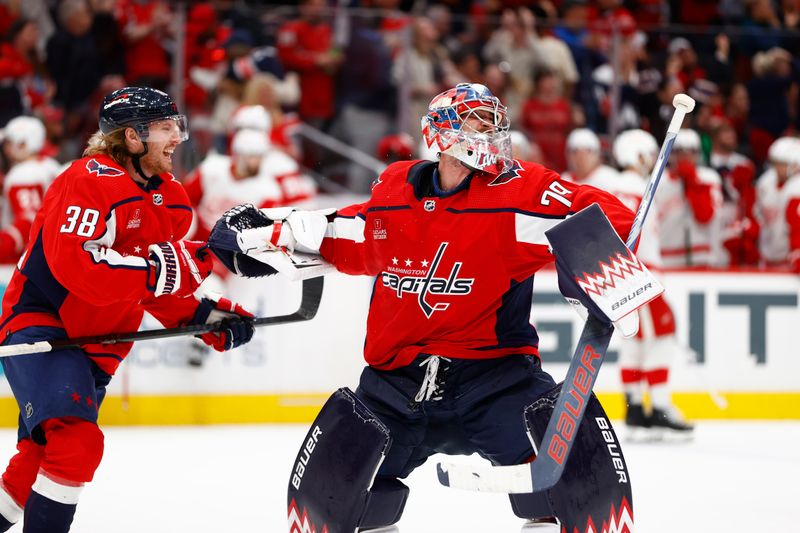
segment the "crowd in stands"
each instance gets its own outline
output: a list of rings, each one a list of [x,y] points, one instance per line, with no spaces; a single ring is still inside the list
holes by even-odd
[[[559,172],[578,174],[568,141],[575,130],[592,131],[598,142],[598,162],[621,169],[610,148],[620,132],[642,129],[661,143],[671,116],[673,95],[688,92],[699,105],[688,117],[666,176],[679,190],[683,225],[670,227],[662,254],[667,266],[766,268],[800,271],[800,49],[800,0],[689,1],[623,0],[348,0],[302,0],[285,4],[228,0],[172,2],[161,0],[0,0],[0,127],[5,130],[0,166],[6,200],[20,156],[14,123],[20,116],[38,120],[44,137],[28,157],[49,158],[41,176],[30,178],[41,195],[57,163],[65,164],[79,156],[86,139],[96,128],[97,107],[104,93],[128,85],[145,85],[175,92],[189,118],[191,134],[181,176],[199,210],[199,236],[226,202],[239,202],[253,191],[265,207],[301,201],[317,193],[309,175],[327,175],[357,193],[367,193],[375,169],[342,162],[341,158],[296,133],[301,123],[385,162],[429,155],[421,139],[419,120],[433,96],[459,82],[482,82],[508,106],[516,151]],[[26,225],[4,205],[0,251],[17,249]],[[218,190],[228,194],[211,202],[203,190]]]

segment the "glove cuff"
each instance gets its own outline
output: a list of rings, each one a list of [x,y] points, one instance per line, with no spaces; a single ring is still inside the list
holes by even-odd
[[[173,294],[181,285],[181,273],[178,264],[178,259],[177,252],[172,243],[164,242],[156,244],[150,245],[148,250],[155,263],[155,274],[152,287],[153,292],[156,297],[169,294]]]

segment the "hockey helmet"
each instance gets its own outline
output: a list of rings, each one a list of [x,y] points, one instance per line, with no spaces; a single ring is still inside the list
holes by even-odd
[[[770,146],[768,152],[768,158],[771,163],[775,163],[792,164],[798,161],[800,149],[800,138],[786,136],[776,139]]]
[[[6,141],[24,147],[25,152],[30,155],[37,154],[41,151],[44,145],[46,134],[45,128],[42,122],[38,118],[29,116],[19,116],[10,120],[6,125],[4,129],[4,137]]]
[[[125,87],[106,95],[101,105],[99,116],[99,123],[100,129],[105,135],[122,128],[134,128],[143,142],[168,140],[177,133],[181,142],[188,139],[187,119],[184,115],[179,113],[176,105],[170,96],[163,92],[149,87]]]
[[[576,128],[567,137],[566,145],[567,151],[571,151],[581,149],[585,149],[599,154],[601,146],[598,136],[592,131],[586,128]]]
[[[699,152],[701,149],[701,141],[697,132],[692,129],[683,128],[679,130],[674,142],[673,147],[674,150],[690,150]]]
[[[264,132],[269,132],[272,128],[272,121],[270,116],[266,109],[261,105],[245,105],[236,110],[231,118],[230,127],[231,131],[235,131],[243,129],[249,129],[258,130]]]
[[[430,103],[426,114],[421,121],[422,134],[426,144],[434,153],[447,154],[457,159],[469,168],[493,174],[500,174],[510,167],[512,159],[509,131],[509,121],[506,108],[500,101],[486,86],[475,83],[461,83],[434,97]],[[471,127],[467,122],[471,119],[476,119],[486,128],[486,132]]]
[[[643,175],[647,173],[655,163],[659,151],[659,147],[654,137],[649,133],[640,129],[632,129],[620,133],[616,138],[613,144],[613,152],[614,158],[620,167],[624,169],[628,168],[632,168]]]
[[[231,149],[232,155],[251,156],[264,156],[267,152],[269,147],[266,132],[252,129],[243,129],[236,132],[233,137],[231,145]]]

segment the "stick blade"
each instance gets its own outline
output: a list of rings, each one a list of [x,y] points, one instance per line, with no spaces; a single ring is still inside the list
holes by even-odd
[[[444,462],[437,464],[437,475],[440,483],[445,486],[456,489],[483,492],[513,494],[533,492],[531,468],[529,464],[505,466],[480,465],[476,466]]]

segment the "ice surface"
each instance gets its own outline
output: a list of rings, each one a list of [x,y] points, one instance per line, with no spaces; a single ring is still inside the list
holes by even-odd
[[[286,532],[286,488],[291,465],[307,427],[293,425],[144,428],[106,427],[106,454],[94,480],[83,493],[72,531],[78,533],[153,533],[170,532],[213,533]],[[700,422],[693,443],[624,443],[624,452],[631,471],[638,533],[736,533],[797,531],[798,493],[800,486],[800,422]],[[410,500],[399,524],[401,533],[517,533],[523,521],[513,516],[505,496],[457,491],[440,486],[435,478],[435,458],[413,473],[407,481],[411,488]],[[3,453],[11,457],[16,432],[3,429],[0,433]],[[462,457],[455,460],[473,461],[481,459]]]

